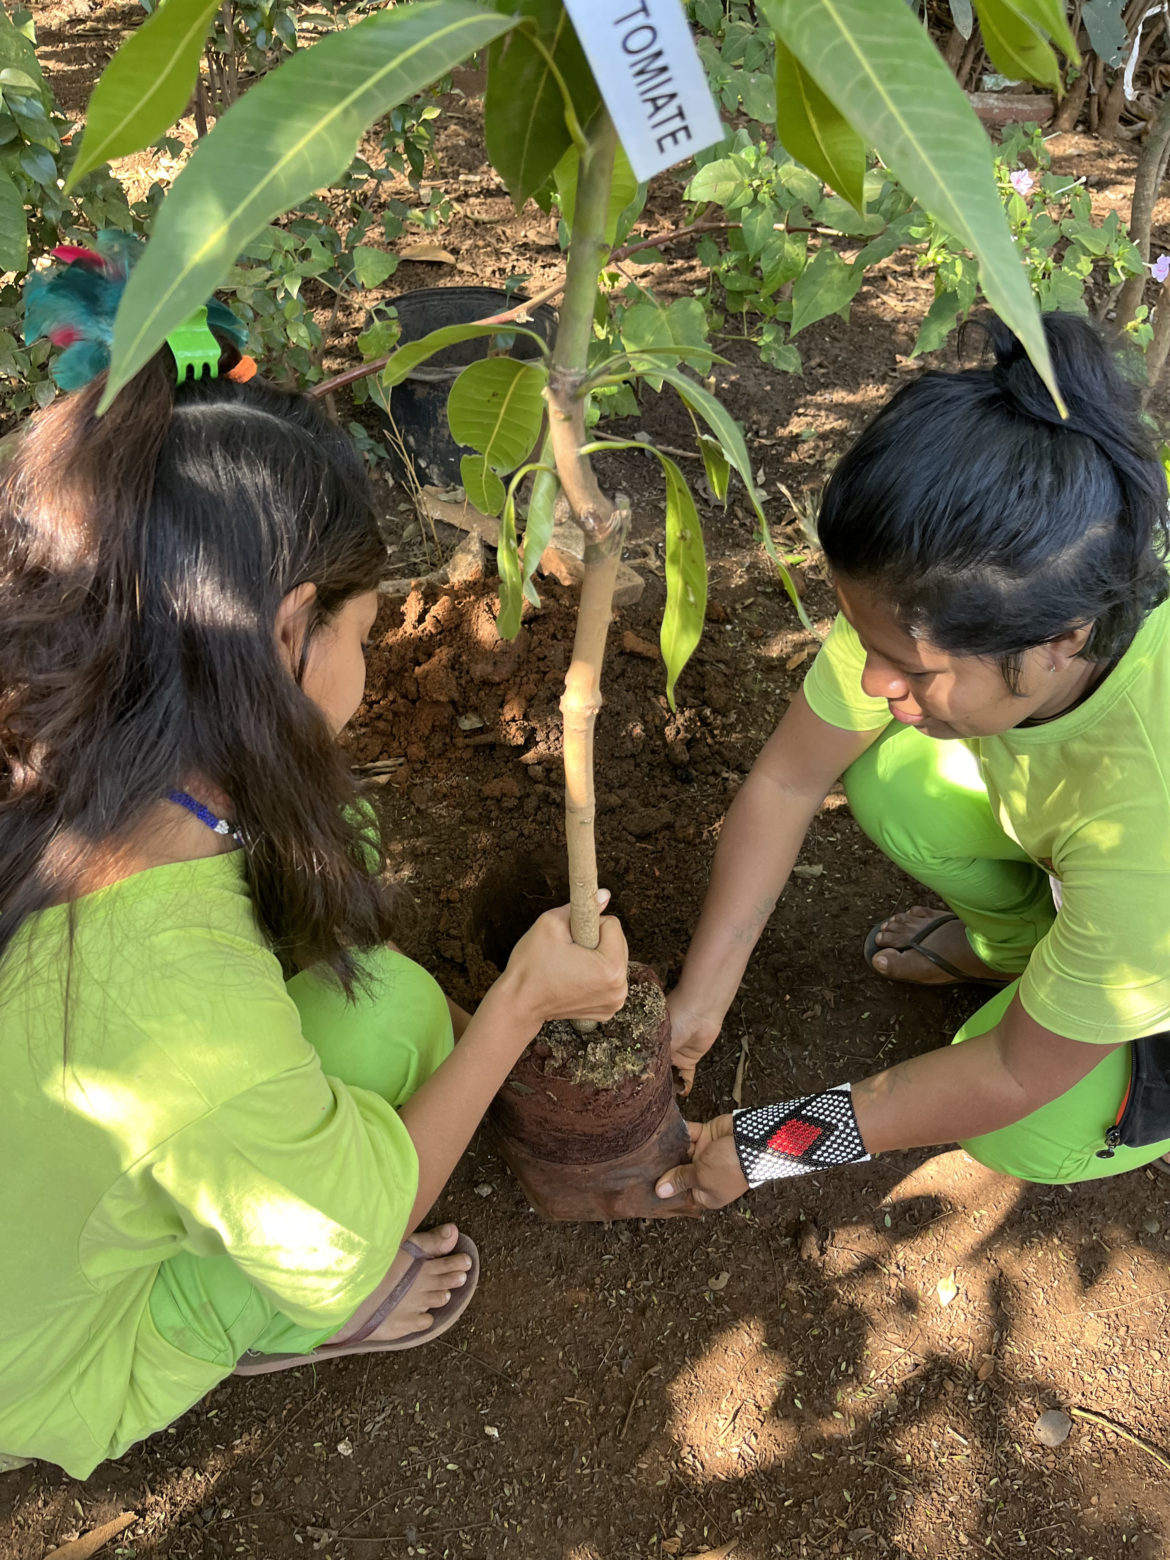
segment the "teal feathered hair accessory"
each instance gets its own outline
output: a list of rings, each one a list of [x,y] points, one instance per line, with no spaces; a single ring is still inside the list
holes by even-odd
[[[129,272],[144,247],[141,239],[113,228],[98,231],[92,248],[76,245],[60,245],[51,254],[60,264],[30,273],[24,288],[25,319],[24,334],[26,345],[45,336],[62,351],[51,367],[52,378],[66,392],[81,388],[110,366],[114,321]],[[231,341],[242,355],[248,334],[243,324],[225,305],[213,298],[206,305],[206,326]],[[213,375],[217,365],[207,353]],[[180,366],[180,378],[185,377],[185,367]]]

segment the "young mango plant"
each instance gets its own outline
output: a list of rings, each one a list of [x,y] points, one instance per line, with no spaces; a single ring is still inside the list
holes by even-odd
[[[469,366],[453,386],[449,414],[455,439],[475,451],[463,462],[463,483],[476,506],[500,515],[500,632],[514,634],[561,496],[584,535],[584,574],[574,649],[562,704],[573,937],[591,947],[598,941],[592,745],[615,579],[629,517],[627,501],[602,491],[591,461],[600,450],[632,446],[590,437],[590,396],[639,382],[678,393],[695,424],[710,487],[723,495],[734,470],[759,520],[761,541],[775,555],[743,435],[731,415],[687,367],[707,369],[715,358],[691,309],[648,314],[612,350],[598,348],[595,329],[611,254],[643,200],[569,13],[593,34],[586,41],[631,60],[628,90],[652,117],[671,113],[678,94],[657,40],[659,26],[679,17],[681,0],[569,0],[407,0],[297,51],[231,106],[197,148],[168,195],[119,309],[106,404],[162,344],[165,336],[214,290],[261,228],[343,174],[366,127],[480,49],[489,51],[484,135],[490,158],[516,201],[558,202],[569,237],[567,268],[555,344],[529,363],[497,356]],[[868,148],[973,260],[985,295],[1024,343],[1059,404],[1035,304],[1007,225],[985,133],[924,29],[902,0],[760,0],[758,11],[775,44],[777,133],[788,153],[859,212],[865,212]],[[168,0],[123,46],[95,90],[77,170],[150,143],[181,112],[190,95],[216,0]],[[697,509],[681,469],[654,449],[663,467],[666,498],[666,608],[661,632],[669,696],[702,631],[706,590],[704,543]],[[981,0],[980,14],[1021,31],[1035,59],[1050,59],[1049,40],[1074,55],[1060,0]],[[387,390],[433,353],[470,337],[524,329],[523,306],[478,324],[446,327],[393,353],[382,375]],[[517,538],[517,494],[525,478],[532,477],[524,539]],[[813,263],[835,278],[834,253],[822,249]]]

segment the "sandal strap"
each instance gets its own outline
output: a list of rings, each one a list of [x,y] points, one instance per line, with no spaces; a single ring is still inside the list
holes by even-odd
[[[971,978],[938,952],[925,946],[924,940],[941,926],[960,919],[956,914],[948,912],[933,919],[903,946],[894,950],[898,952],[915,951],[937,967],[960,982],[968,982]]]
[[[427,1256],[423,1249],[410,1239],[404,1239],[399,1249],[405,1250],[413,1259],[406,1272],[375,1310],[359,1328],[342,1338],[317,1346],[321,1349],[346,1347],[368,1339],[387,1318],[402,1300],[415,1281]]]

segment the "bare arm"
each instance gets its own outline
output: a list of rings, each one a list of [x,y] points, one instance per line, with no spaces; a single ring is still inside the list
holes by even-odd
[[[1116,1047],[1076,1041],[1050,1031],[1029,1017],[1016,996],[996,1028],[983,1035],[908,1060],[853,1086],[853,1101],[862,1142],[869,1153],[948,1143],[1008,1127],[1068,1091]],[[658,1183],[661,1197],[688,1188],[697,1207],[721,1207],[748,1190],[731,1135],[732,1118],[727,1114],[692,1130],[693,1162],[669,1172]]]
[[[773,910],[815,814],[835,780],[880,734],[880,730],[852,732],[833,727],[816,716],[800,691],[761,753],[725,817],[700,919],[689,948],[679,982],[670,998],[674,1059],[688,1085],[696,1062],[714,1041],[737,990],[752,951]]]

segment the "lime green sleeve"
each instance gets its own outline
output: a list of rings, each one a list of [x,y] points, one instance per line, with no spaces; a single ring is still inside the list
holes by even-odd
[[[891,720],[887,701],[870,697],[863,692],[861,684],[865,655],[854,629],[843,616],[839,615],[805,677],[803,691],[809,706],[826,724],[849,731],[869,731],[884,728]]]
[[[315,1054],[301,1064],[257,1084],[225,1102],[175,1136],[155,1153],[151,1177],[168,1198],[184,1229],[186,1248],[201,1255],[227,1254],[280,1311],[302,1326],[341,1324],[381,1282],[406,1231],[418,1181],[417,1157],[408,1132],[394,1109],[378,1095],[325,1076]]]
[[[1169,854],[1155,837],[1147,836],[1144,843],[1149,866],[1144,870],[1133,860],[1115,869],[1108,854],[1086,852],[1086,861],[1062,862],[1061,906],[1053,926],[1034,950],[1020,982],[1020,1000],[1028,1015],[1051,1031],[1077,1041],[1106,1044],[1122,1043],[1170,1028],[1170,966],[1165,928],[1149,911],[1163,897],[1167,866],[1156,858]]]

